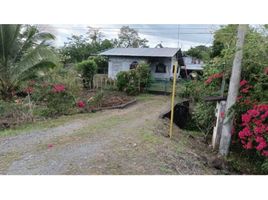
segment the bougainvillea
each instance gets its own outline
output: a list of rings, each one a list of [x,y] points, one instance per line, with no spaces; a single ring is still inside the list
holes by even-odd
[[[86,102],[79,100],[81,101],[79,101],[76,103],[77,107],[82,108],[84,108],[86,104],[84,103]]]
[[[243,128],[238,134],[242,144],[245,149],[256,149],[260,154],[264,156],[268,156],[268,106],[267,104],[263,104],[261,105],[256,105],[241,116],[242,124],[241,124]]]
[[[208,78],[205,82],[205,84],[210,84],[214,79],[218,79],[223,77],[223,73],[217,73],[215,74],[214,74],[208,77]]]
[[[65,86],[62,84],[54,84],[53,87],[52,91],[55,93],[59,93],[65,91]]]

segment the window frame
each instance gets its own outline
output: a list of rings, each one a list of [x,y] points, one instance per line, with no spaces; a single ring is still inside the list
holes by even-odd
[[[157,62],[155,69],[155,73],[167,73],[167,67],[164,63],[160,62],[158,64]],[[164,67],[164,70],[163,71],[158,69],[160,68],[158,67]]]

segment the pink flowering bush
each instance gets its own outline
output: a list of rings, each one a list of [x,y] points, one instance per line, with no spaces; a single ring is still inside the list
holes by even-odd
[[[238,135],[244,148],[247,149],[254,149],[258,151],[261,155],[266,156],[268,157],[268,143],[267,145],[268,139],[268,107],[267,103],[262,105],[256,105],[241,116],[242,124],[241,123],[243,130],[239,131]]]
[[[214,74],[213,74],[210,76],[208,78],[205,82],[206,85],[207,83],[207,85],[211,83],[216,79],[221,79],[223,77],[223,73],[216,73]]]
[[[83,101],[81,100],[76,103],[76,104],[78,108],[84,108],[86,105],[87,104]]]

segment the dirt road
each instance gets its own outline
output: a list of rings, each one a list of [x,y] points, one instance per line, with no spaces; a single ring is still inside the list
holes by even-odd
[[[191,141],[187,135],[187,133],[175,128],[175,133],[173,141],[165,137],[160,134],[168,130],[166,121],[159,119],[159,115],[167,105],[168,98],[163,96],[150,96],[139,100],[136,104],[121,110],[109,110],[96,113],[74,116],[73,119],[59,126],[40,131],[36,130],[10,137],[4,137],[0,138],[0,174],[40,174],[44,175],[65,174],[167,174],[219,174],[219,171],[207,165],[207,160],[211,155],[209,151],[200,151],[200,146],[195,141]]]

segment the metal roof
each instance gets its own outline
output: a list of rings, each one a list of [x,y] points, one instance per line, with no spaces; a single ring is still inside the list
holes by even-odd
[[[115,48],[108,50],[101,53],[98,55],[109,56],[132,56],[151,57],[172,57],[181,49],[177,48]]]

